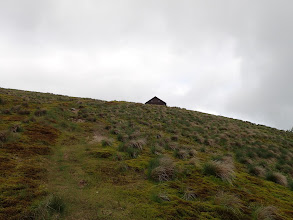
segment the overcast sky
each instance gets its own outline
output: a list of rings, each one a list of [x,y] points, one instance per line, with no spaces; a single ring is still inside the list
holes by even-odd
[[[293,1],[287,0],[134,0],[0,0],[0,87],[53,93],[107,100],[123,100],[135,102],[145,102],[154,96],[161,98],[170,106],[176,106],[255,122],[286,130],[293,126],[293,63],[292,59],[293,45]]]

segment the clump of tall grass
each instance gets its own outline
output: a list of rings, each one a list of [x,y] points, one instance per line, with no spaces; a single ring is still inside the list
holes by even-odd
[[[194,157],[193,157],[189,160],[189,164],[195,166],[196,167],[200,167],[200,162],[198,158]]]
[[[30,111],[25,109],[21,109],[23,110],[19,110],[18,113],[18,114],[23,115],[30,115]]]
[[[117,129],[113,129],[109,132],[114,135],[119,135],[119,130]]]
[[[104,139],[104,141],[103,139],[101,143],[103,147],[111,146],[112,145],[112,141],[108,140],[109,139]]]
[[[129,156],[129,157],[133,158],[137,158],[138,154],[139,154],[139,150],[130,146],[129,145],[126,149],[126,151]]]
[[[180,149],[176,149],[174,152],[174,156],[180,159],[186,159],[188,156],[188,152],[186,150],[182,149],[178,150]]]
[[[223,191],[219,191],[215,196],[214,199],[214,203],[217,205],[224,207],[225,210],[229,212],[231,212],[237,216],[240,216],[242,212],[243,208],[243,204],[240,198],[235,195]]]
[[[128,143],[121,143],[118,147],[118,151],[125,152],[127,152],[130,157],[132,158],[136,158],[138,156],[139,152],[143,150],[143,146],[145,145],[145,141],[143,140],[133,140]]]
[[[205,140],[203,137],[198,134],[196,134],[193,136],[193,140],[194,138],[195,142],[198,142],[199,144],[203,144]]]
[[[265,173],[266,171],[263,167],[259,166],[249,166],[249,173],[256,176],[263,177],[265,176]]]
[[[160,155],[164,150],[163,147],[162,147],[158,145],[152,145],[150,149],[151,153],[156,155]]]
[[[19,112],[21,109],[21,105],[16,105],[12,107],[11,106],[11,111],[17,113],[15,112]]]
[[[166,201],[170,201],[170,199],[168,195],[166,193],[162,192],[158,194],[158,196],[161,200]]]
[[[197,199],[195,198],[197,197],[195,192],[192,188],[188,187],[187,187],[184,192],[183,195],[182,199],[183,197],[183,199],[189,201]]]
[[[122,153],[118,152],[113,156],[113,159],[117,161],[121,161],[124,160],[124,155]]]
[[[138,150],[142,150],[144,145],[146,144],[146,141],[142,139],[138,140],[134,140],[130,141],[128,145],[130,145],[128,146]]]
[[[128,164],[123,161],[120,161],[118,164],[118,165],[116,169],[120,172],[125,172],[129,170],[129,168]]]
[[[127,139],[127,135],[123,135],[119,133],[117,136],[117,140],[121,142],[125,142]]]
[[[10,131],[14,133],[21,132],[23,130],[21,126],[18,124],[14,124],[16,125],[12,125],[10,128]]]
[[[153,180],[161,182],[166,181],[168,181],[174,178],[175,174],[175,165],[172,159],[166,156],[158,158],[156,158],[150,161],[148,168],[148,172],[149,178],[153,179]]]
[[[62,198],[53,194],[48,196],[45,199],[37,205],[35,205],[31,218],[34,219],[51,219],[52,214],[53,215],[56,216],[56,214],[60,217],[64,212],[65,208],[65,204]]]
[[[0,112],[3,114],[11,115],[9,114],[13,113],[8,109],[4,109]]]
[[[201,147],[200,150],[200,152],[204,152],[202,153],[206,152],[206,148],[205,147]]]
[[[281,185],[286,186],[288,185],[288,182],[286,176],[283,175],[283,174],[276,172],[268,172],[266,176],[266,179],[273,182],[277,183]]]
[[[0,132],[0,142],[4,143],[5,142],[8,140],[9,135],[9,131],[5,130],[1,131]]]
[[[235,178],[235,174],[233,162],[229,161],[212,161],[205,163],[203,166],[203,173],[206,175],[212,175],[221,178],[221,179],[230,183],[232,183],[233,179]]]
[[[45,109],[39,109],[35,111],[34,114],[35,116],[39,117],[43,116],[47,114],[47,110]]]
[[[206,138],[204,142],[205,145],[210,146],[215,146],[215,141],[212,139]]]
[[[188,152],[189,156],[193,157],[197,155],[197,151],[194,149],[190,149]]]
[[[170,144],[166,144],[165,148],[168,150],[170,150],[174,151],[178,150],[179,147],[178,144],[174,143],[168,143]]]
[[[291,191],[292,190],[293,192],[293,179],[291,177],[288,182],[288,185]]]
[[[255,219],[258,220],[282,220],[284,219],[280,214],[278,210],[275,206],[267,206],[265,207],[261,207],[256,210],[254,214]]]
[[[178,139],[179,139],[177,135],[175,135],[171,137],[171,140],[174,141],[178,141]]]

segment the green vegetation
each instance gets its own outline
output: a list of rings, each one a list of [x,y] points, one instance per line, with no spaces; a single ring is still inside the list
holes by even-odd
[[[98,100],[7,89],[0,88],[0,219],[224,219],[293,219],[293,133],[237,120],[183,109],[115,101],[109,102]]]

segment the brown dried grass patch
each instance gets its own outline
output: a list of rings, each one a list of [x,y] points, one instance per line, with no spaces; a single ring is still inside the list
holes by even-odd
[[[61,132],[52,127],[47,125],[43,125],[36,123],[34,124],[26,127],[25,130],[24,134],[28,136],[31,142],[35,142],[33,143],[39,142],[43,142],[47,144],[55,144],[58,137],[60,133]]]

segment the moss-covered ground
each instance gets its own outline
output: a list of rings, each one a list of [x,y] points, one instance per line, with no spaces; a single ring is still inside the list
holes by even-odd
[[[83,98],[77,98],[57,95],[0,88],[0,219],[266,219],[293,219],[293,133],[238,120],[183,109],[115,101],[109,102]],[[274,210],[269,213],[263,210]]]

